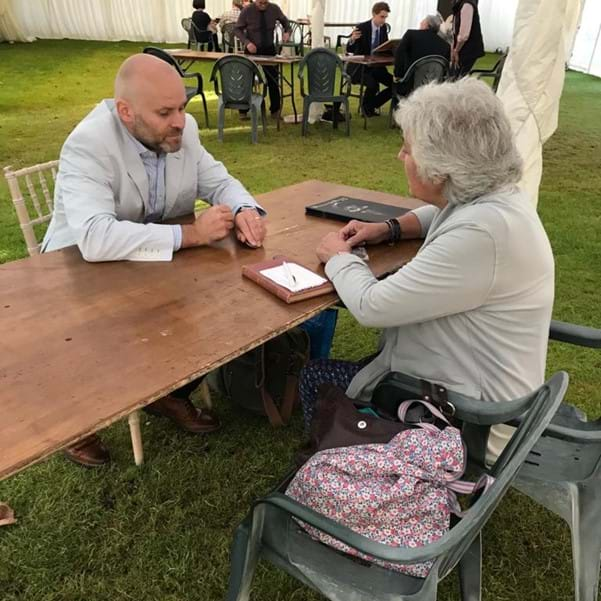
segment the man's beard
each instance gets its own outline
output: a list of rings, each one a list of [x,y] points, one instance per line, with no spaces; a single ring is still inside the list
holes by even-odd
[[[158,139],[151,132],[145,121],[139,116],[135,116],[132,133],[134,137],[150,150],[155,152],[172,153],[180,150],[182,143],[182,130],[172,129],[168,134],[175,136],[179,136],[176,141],[172,137],[170,141],[168,138]]]

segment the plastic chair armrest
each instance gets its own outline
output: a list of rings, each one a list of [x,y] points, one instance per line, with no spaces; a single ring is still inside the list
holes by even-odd
[[[199,94],[203,91],[203,82],[202,75],[199,73],[185,73],[181,76],[186,79],[190,79],[195,78],[197,81],[197,88]]]
[[[579,346],[593,348],[601,348],[601,329],[598,329],[554,320],[551,322],[549,335],[550,339],[568,343]]]
[[[469,71],[469,75],[473,75],[477,74],[482,75],[489,75],[493,76],[496,75],[496,71],[498,71],[494,68],[492,69],[473,69]]]
[[[425,561],[434,560],[454,546],[457,542],[456,535],[452,533],[460,526],[461,522],[452,530],[434,543],[417,548],[395,547],[378,542],[359,534],[348,528],[281,493],[273,493],[256,502],[255,506],[262,504],[271,505],[333,537],[360,552],[383,560],[401,564],[412,564]]]

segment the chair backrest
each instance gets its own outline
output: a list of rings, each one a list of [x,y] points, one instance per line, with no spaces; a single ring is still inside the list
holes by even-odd
[[[301,27],[299,23],[293,20],[289,20],[290,32],[289,41],[283,44],[282,38],[284,31],[282,25],[278,22],[275,29],[276,42],[276,46],[283,46],[281,45],[294,46],[302,44]]]
[[[56,160],[13,171],[10,167],[4,167],[4,173],[27,247],[28,252],[31,257],[40,253],[41,240],[39,240],[36,231],[36,227],[49,221],[52,217],[54,186],[58,169],[58,161]]]
[[[566,372],[559,372],[554,375],[541,387],[530,396],[531,403],[527,413],[507,445],[491,469],[489,474],[495,479],[489,488],[480,495],[476,495],[475,500],[459,522],[440,542],[447,538],[449,550],[437,562],[439,578],[444,577],[459,561],[488,520],[515,478],[520,468],[558,410],[567,390],[569,378]]]
[[[308,94],[312,96],[333,96],[337,73],[338,71],[342,72],[343,68],[343,64],[340,58],[335,52],[330,49],[324,48],[315,48],[306,54],[299,65],[298,76],[301,80],[301,86],[304,80],[304,70],[307,69],[308,75]]]
[[[180,76],[184,77],[185,73],[175,58],[169,53],[163,49],[156,47],[149,46],[143,49],[143,53],[152,55],[166,62],[172,66],[176,69]]]
[[[502,74],[505,62],[507,61],[508,51],[506,51],[497,62],[493,68],[494,72],[493,80],[492,85],[492,89],[496,94]]]
[[[211,79],[214,83],[216,93],[222,97],[222,102],[227,106],[232,104],[236,108],[240,105],[246,105],[250,104],[252,96],[255,77],[264,83],[265,78],[261,69],[249,59],[243,56],[232,55],[220,58],[214,65],[211,75]],[[221,92],[220,90],[218,78],[220,79],[221,85]]]
[[[445,57],[437,55],[429,55],[416,60],[408,69],[403,79],[407,79],[413,75],[413,90],[427,83],[434,81],[442,81],[447,78],[449,66],[448,60]]]
[[[240,41],[234,32],[236,24],[237,23],[230,22],[223,24],[222,30],[223,40],[225,48],[233,48],[235,53],[239,51],[239,45]]]

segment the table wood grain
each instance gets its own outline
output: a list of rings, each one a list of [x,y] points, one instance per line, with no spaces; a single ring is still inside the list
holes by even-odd
[[[289,306],[241,275],[241,265],[284,254],[323,274],[314,250],[324,234],[340,227],[338,222],[304,215],[304,206],[340,195],[346,195],[413,208],[420,202],[388,194],[316,181],[307,181],[260,195],[257,200],[268,210],[268,233],[264,248],[253,250],[242,246],[232,238],[210,247],[183,250],[175,254],[172,262],[129,262],[85,263],[76,246],[0,265],[0,480],[105,426],[313,316],[336,301],[335,293]],[[413,257],[419,243],[406,241],[395,247],[385,245],[370,248],[370,264],[376,276],[395,270]]]

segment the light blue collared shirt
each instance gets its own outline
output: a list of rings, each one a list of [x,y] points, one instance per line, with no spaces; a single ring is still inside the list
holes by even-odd
[[[148,177],[149,191],[149,195],[148,199],[143,199],[145,212],[144,219],[144,223],[155,223],[163,220],[166,206],[166,187],[165,183],[166,163],[166,154],[162,152],[158,155],[155,151],[150,150],[139,141],[124,127],[125,132],[134,145],[142,161]],[[180,225],[172,225],[174,244],[173,248],[175,252],[181,248],[182,240],[182,229]]]

